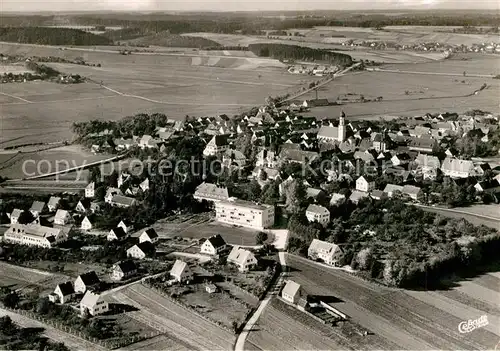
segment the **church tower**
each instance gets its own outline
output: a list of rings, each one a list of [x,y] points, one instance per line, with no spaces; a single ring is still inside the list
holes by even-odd
[[[341,142],[345,141],[346,137],[345,120],[345,114],[343,110],[342,111],[339,120],[338,133],[337,140]]]

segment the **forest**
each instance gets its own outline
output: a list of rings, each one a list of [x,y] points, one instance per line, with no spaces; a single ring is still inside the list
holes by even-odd
[[[318,62],[326,62],[344,67],[352,64],[352,57],[346,54],[338,53],[322,49],[315,49],[301,46],[281,44],[261,43],[249,44],[249,50],[255,54],[262,57],[269,57],[281,60],[296,60]]]
[[[9,42],[24,43],[44,45],[79,45],[83,46],[96,45],[111,45],[114,43],[110,39],[90,33],[75,29],[65,28],[31,27],[0,27],[0,41]]]

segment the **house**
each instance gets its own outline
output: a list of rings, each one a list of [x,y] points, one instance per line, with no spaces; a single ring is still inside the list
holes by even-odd
[[[467,178],[474,175],[474,165],[472,161],[468,160],[464,160],[453,158],[446,157],[443,161],[441,166],[441,170],[445,176],[448,176],[454,178]]]
[[[46,207],[45,203],[40,201],[34,201],[31,206],[30,211],[36,219],[40,214],[42,214]]]
[[[226,167],[234,166],[238,168],[242,168],[245,167],[246,163],[246,157],[240,152],[241,151],[228,149],[223,153],[222,160],[222,164]]]
[[[96,294],[91,291],[87,291],[82,299],[80,303],[80,313],[83,317],[87,313],[93,316],[99,315],[105,313],[109,311],[109,305],[107,301],[105,301],[102,295]]]
[[[150,186],[149,184],[149,180],[147,177],[144,181],[139,184],[140,189],[144,192],[148,190],[149,190]]]
[[[210,283],[205,286],[205,288],[206,292],[210,294],[217,292],[217,286],[215,284],[211,283]]]
[[[136,200],[133,198],[121,195],[114,195],[109,202],[112,206],[123,208],[127,208],[136,204]]]
[[[62,283],[57,285],[54,291],[54,293],[57,297],[58,302],[62,304],[64,304],[67,302],[71,301],[75,296],[75,291],[73,286],[73,282],[69,281],[68,282]]]
[[[317,222],[324,226],[328,225],[330,221],[330,213],[328,209],[322,206],[311,204],[307,207],[306,212],[306,218],[307,218],[309,222]]]
[[[154,139],[151,135],[143,135],[139,140],[138,144],[140,148],[144,149],[147,148],[154,148],[158,147],[158,141]]]
[[[381,190],[377,190],[375,189],[370,192],[370,197],[375,200],[379,200],[384,199],[387,197],[387,196],[388,195]]]
[[[432,153],[434,148],[438,145],[437,141],[436,140],[429,137],[419,137],[421,138],[412,137],[409,144],[409,150],[412,151],[416,151],[424,153]]]
[[[323,241],[317,239],[313,239],[308,249],[308,257],[314,260],[321,259],[325,264],[336,266],[340,265],[341,261],[343,257],[343,250],[336,244]]]
[[[128,234],[133,228],[133,225],[128,223],[128,221],[121,220],[118,224],[117,227],[118,227],[122,228],[124,232]]]
[[[65,210],[59,209],[58,209],[54,217],[54,224],[57,225],[66,225],[70,219],[71,218],[69,212]]]
[[[216,156],[221,154],[225,152],[229,147],[228,140],[228,136],[226,135],[215,135],[206,146],[203,152],[204,157],[205,156]]]
[[[92,230],[93,226],[88,217],[86,216],[85,216],[81,223],[80,228],[81,230],[88,231]]]
[[[205,240],[200,249],[200,253],[204,254],[213,255],[217,255],[224,251],[227,247],[227,245],[223,238],[218,234],[212,236]]]
[[[217,201],[228,200],[230,196],[229,197],[229,192],[227,187],[219,186],[215,184],[209,183],[204,182],[197,187],[194,194],[194,198],[200,201],[204,200],[209,201]]]
[[[301,285],[291,280],[287,280],[286,283],[281,292],[281,297],[286,301],[293,304],[299,303],[298,302],[301,296]]]
[[[127,257],[130,257],[138,259],[142,259],[149,258],[153,256],[155,252],[155,248],[153,244],[149,242],[146,241],[135,245],[131,247],[127,250]]]
[[[85,198],[78,202],[75,208],[75,211],[80,213],[84,213],[90,210],[91,203],[90,200],[91,199]]]
[[[229,255],[226,262],[233,264],[237,266],[240,272],[246,272],[258,264],[257,260],[252,252],[248,250],[239,248],[238,246],[234,246]]]
[[[356,181],[356,190],[364,192],[369,192],[375,189],[375,182],[371,177],[365,176],[360,176]]]
[[[85,197],[88,198],[93,198],[95,195],[95,184],[94,182],[90,182],[85,188]]]
[[[145,242],[156,243],[159,239],[159,237],[157,233],[153,228],[150,228],[144,231],[143,231],[139,237],[139,241],[140,243]]]
[[[391,161],[392,165],[397,166],[402,166],[407,164],[410,162],[411,158],[407,153],[401,153],[394,155],[391,159]]]
[[[353,190],[349,198],[349,200],[355,204],[356,204],[362,199],[368,197],[368,193],[364,192],[361,192],[357,190]]]
[[[409,185],[404,185],[402,191],[402,193],[408,196],[413,200],[417,201],[419,196],[420,197],[422,193],[422,192],[421,188],[415,186]]]
[[[129,260],[125,260],[114,264],[112,270],[111,275],[111,279],[115,281],[119,281],[128,279],[129,278],[137,273],[137,267],[135,263],[133,261]]]
[[[276,168],[278,165],[278,158],[275,152],[274,151],[270,151],[266,149],[263,149],[257,154],[256,159],[256,167]]]
[[[249,201],[245,201],[234,198],[231,198],[226,201],[220,201],[215,203],[216,220],[220,222],[235,225],[261,230],[274,226],[275,210],[274,206],[265,204],[257,204]]]
[[[181,260],[176,260],[170,272],[170,276],[175,279],[176,282],[183,283],[188,283],[193,280],[193,273],[189,267],[187,263]]]
[[[390,198],[396,193],[402,193],[403,191],[403,186],[401,186],[393,184],[387,184],[384,189],[383,192],[386,193],[389,198]]]
[[[336,193],[331,194],[330,205],[336,205],[344,201],[345,201],[346,197],[344,194]]]
[[[304,151],[300,149],[292,148],[282,148],[279,157],[281,162],[287,161],[297,163],[307,163],[309,164],[321,156],[317,152],[309,151]]]
[[[21,224],[17,223],[12,225],[5,231],[3,239],[5,241],[23,245],[43,247],[44,248],[51,248],[56,245],[67,240],[67,235],[61,229],[57,228],[46,227],[38,224]]]
[[[107,241],[111,241],[118,240],[120,241],[123,240],[128,237],[128,234],[124,231],[122,227],[117,227],[115,228],[110,230],[110,231],[107,236]]]
[[[418,171],[422,174],[424,179],[434,180],[437,175],[437,170],[441,168],[441,164],[438,157],[424,154],[419,154],[415,160],[415,162],[418,166]]]
[[[498,180],[494,179],[493,180],[487,181],[477,182],[474,187],[476,190],[476,191],[481,193],[483,192],[487,192],[488,190],[496,188],[500,186],[500,184]]]
[[[48,211],[51,212],[55,212],[57,209],[59,205],[61,198],[59,197],[51,196],[47,204]]]
[[[14,209],[10,215],[10,220],[11,224],[17,224],[18,222],[18,220],[21,215],[23,211],[24,210],[18,209]]]
[[[323,201],[327,197],[325,192],[321,189],[311,188],[313,187],[307,187],[306,190],[306,199],[315,201],[313,202],[319,202]]]
[[[76,293],[84,293],[88,290],[94,290],[98,288],[101,282],[100,281],[95,271],[91,271],[80,275],[76,278],[74,285],[74,289]]]
[[[109,187],[106,189],[106,193],[104,199],[106,203],[111,203],[115,195],[123,195],[120,189],[119,188]],[[122,176],[122,174],[120,174],[118,180],[118,182],[119,186],[123,185],[119,183],[123,182],[122,183],[124,182]]]

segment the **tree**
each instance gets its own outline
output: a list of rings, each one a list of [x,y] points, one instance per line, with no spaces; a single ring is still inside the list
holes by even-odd
[[[288,212],[293,214],[298,213],[305,200],[306,191],[303,183],[297,179],[292,180],[292,181],[285,185],[284,191],[285,201],[285,205]]]
[[[261,245],[266,241],[268,237],[267,233],[263,232],[258,232],[256,236],[256,245]]]
[[[20,300],[19,296],[18,296],[17,292],[12,292],[4,296],[3,301],[2,301],[5,307],[10,308],[16,308]]]
[[[7,315],[5,316],[0,317],[0,332],[5,335],[9,336],[14,335],[17,331],[17,327],[13,322],[10,316]]]
[[[370,248],[366,248],[362,250],[357,253],[356,257],[356,261],[358,264],[359,269],[369,269],[371,266],[373,258],[372,256],[372,252]]]
[[[50,301],[47,298],[43,297],[45,298],[40,298],[37,302],[36,308],[36,312],[39,314],[43,314],[44,315],[48,313],[50,309],[51,305]]]
[[[237,321],[232,321],[232,328],[234,333],[237,334],[239,330],[239,326]]]
[[[28,224],[32,223],[36,219],[33,214],[29,211],[24,211],[19,215],[18,222],[20,224]]]
[[[279,203],[280,195],[279,190],[279,186],[278,182],[274,181],[265,185],[262,190],[261,197],[261,202],[266,203],[264,204],[275,205],[278,201]]]

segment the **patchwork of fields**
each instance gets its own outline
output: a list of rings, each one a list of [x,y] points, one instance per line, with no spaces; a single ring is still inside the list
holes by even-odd
[[[67,140],[72,138],[70,127],[72,122],[93,119],[115,120],[137,113],[163,113],[173,118],[182,118],[187,114],[197,116],[224,114],[233,115],[264,103],[266,97],[284,94],[288,91],[297,91],[297,86],[307,84],[312,78],[289,75],[285,66],[275,60],[223,55],[217,57],[218,52],[212,56],[192,54],[137,54],[125,56],[114,52],[63,50],[56,48],[4,44],[0,44],[0,52],[11,54],[20,53],[28,55],[56,55],[74,59],[80,56],[89,62],[101,63],[102,67],[93,67],[64,64],[49,64],[62,72],[79,74],[104,84],[83,83],[76,85],[60,85],[48,82],[35,82],[3,85],[0,97],[2,132],[0,139],[1,146],[5,147],[7,141],[14,139],[17,144],[32,142]],[[35,132],[34,125],[42,132]]]
[[[411,291],[387,288],[370,283],[338,270],[320,267],[310,261],[288,254],[286,263],[291,267],[290,278],[302,285],[306,293],[315,295],[332,296],[342,300],[331,305],[350,316],[351,320],[361,325],[387,341],[396,345],[395,349],[416,349],[420,350],[443,349],[466,349],[470,350],[493,349],[500,338],[500,273],[489,273],[467,280],[454,283],[448,290],[426,291]],[[487,315],[488,325],[465,334],[459,332],[458,328],[459,322],[478,318],[483,315]]]

